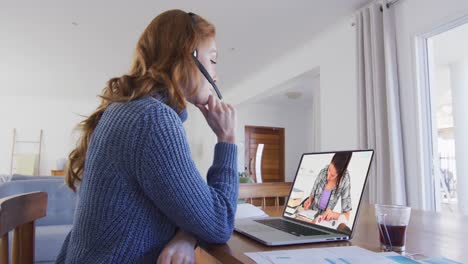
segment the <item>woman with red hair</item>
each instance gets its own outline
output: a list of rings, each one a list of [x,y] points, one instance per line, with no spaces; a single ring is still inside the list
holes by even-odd
[[[238,193],[237,162],[237,148],[235,144],[235,109],[215,97],[212,88],[217,79],[215,67],[217,56],[214,26],[199,16],[179,10],[170,10],[159,15],[148,25],[137,43],[133,64],[127,74],[110,80],[101,95],[102,101],[97,110],[81,123],[82,135],[75,149],[70,153],[66,179],[67,184],[79,197],[72,229],[63,244],[57,263],[178,263],[194,263],[194,248],[197,239],[212,243],[225,243],[232,233]],[[191,156],[183,124],[187,117],[186,102],[197,106],[218,138],[213,164],[209,169],[206,183],[202,178]]]

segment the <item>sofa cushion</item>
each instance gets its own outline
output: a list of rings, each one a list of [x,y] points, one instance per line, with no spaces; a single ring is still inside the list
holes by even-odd
[[[46,179],[42,180],[21,180],[8,182],[0,185],[0,198],[12,195],[38,191],[48,192],[48,202],[47,206],[46,217],[36,221],[37,226],[50,225],[61,225],[72,224],[76,203],[76,196],[64,183],[62,179]]]
[[[13,174],[11,177],[11,181],[22,180],[36,180],[53,179],[61,179],[63,182],[64,180],[64,176],[36,176],[17,174]]]
[[[35,252],[35,262],[42,262],[55,261],[59,253],[65,239],[72,227],[72,225],[51,225],[47,226],[36,226]]]

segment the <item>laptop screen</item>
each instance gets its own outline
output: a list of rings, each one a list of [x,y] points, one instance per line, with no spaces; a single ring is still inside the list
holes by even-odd
[[[296,175],[291,193],[284,211],[284,216],[290,218],[303,222],[317,224],[340,231],[341,233],[350,234],[353,228],[357,211],[361,200],[373,154],[373,150],[363,150],[359,151],[344,151],[329,153],[319,153],[303,154]]]

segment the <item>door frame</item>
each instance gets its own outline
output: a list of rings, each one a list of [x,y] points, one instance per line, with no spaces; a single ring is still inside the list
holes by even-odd
[[[263,126],[245,125],[244,128],[244,137],[245,135],[244,144],[244,166],[250,161],[246,159],[249,155],[250,148],[248,142],[248,135],[245,131],[249,128],[259,128],[268,129],[279,130],[280,132],[280,136],[282,140],[281,144],[283,145],[283,150],[280,154],[280,171],[282,174],[281,178],[282,182],[285,182],[285,154],[286,150],[285,139],[285,128],[275,127]]]
[[[423,171],[428,173],[421,173],[422,177],[420,181],[422,184],[423,208],[434,208],[437,212],[441,210],[440,185],[435,183],[440,181],[440,173],[434,173],[441,170],[438,159],[435,159],[438,152],[437,144],[434,144],[434,139],[437,138],[437,128],[433,122],[435,113],[432,111],[434,104],[434,97],[430,95],[434,94],[434,82],[433,77],[434,69],[432,68],[433,62],[433,58],[429,56],[432,47],[429,39],[437,35],[468,23],[468,14],[455,20],[449,21],[415,37],[415,55],[416,77],[416,86],[418,90],[420,100],[419,111],[419,117],[421,128],[418,132],[422,151],[421,156],[421,167]]]

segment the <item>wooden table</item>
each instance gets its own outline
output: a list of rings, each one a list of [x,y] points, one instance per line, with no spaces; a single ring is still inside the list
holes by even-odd
[[[54,176],[65,176],[65,171],[63,170],[51,170],[51,175]]]
[[[443,256],[453,260],[460,261],[464,263],[468,263],[468,246],[464,245],[465,241],[464,238],[468,237],[468,230],[463,228],[463,223],[468,223],[468,216],[464,216],[456,214],[445,214],[445,215],[417,210],[412,210],[410,222],[407,233],[406,250],[407,253],[417,253],[428,257]],[[373,206],[365,205],[361,210],[358,219],[354,237],[351,241],[288,246],[270,247],[261,244],[236,232],[234,232],[227,244],[221,245],[217,245],[201,244],[202,249],[221,263],[255,263],[243,253],[249,252],[294,249],[356,245],[374,251],[380,251],[378,228],[375,219]],[[265,207],[265,212],[271,216],[278,216],[282,215],[283,207]]]

